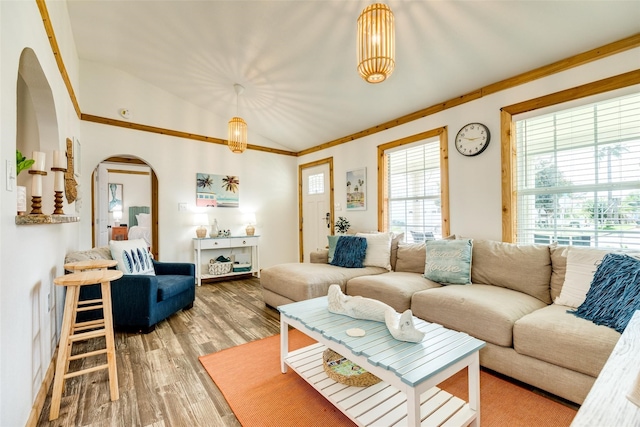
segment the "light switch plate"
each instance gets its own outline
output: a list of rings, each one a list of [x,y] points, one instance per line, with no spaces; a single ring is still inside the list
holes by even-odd
[[[16,183],[16,167],[15,162],[10,160],[6,160],[6,190],[9,191],[14,191],[14,190]]]

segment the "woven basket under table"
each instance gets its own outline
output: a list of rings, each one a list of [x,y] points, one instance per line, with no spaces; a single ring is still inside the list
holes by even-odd
[[[228,262],[212,262],[214,263],[209,263],[209,274],[214,275],[220,275],[229,273],[232,269],[232,264],[234,263]]]
[[[380,379],[337,353],[330,349],[326,349],[323,353],[323,367],[328,377],[340,383],[351,386],[360,387],[367,387],[375,384],[381,381]]]

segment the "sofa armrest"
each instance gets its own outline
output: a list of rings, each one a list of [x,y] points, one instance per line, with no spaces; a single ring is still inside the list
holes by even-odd
[[[322,263],[327,264],[328,262],[328,252],[329,254],[328,248],[324,250],[314,251],[310,253],[310,262],[313,263]]]
[[[191,263],[185,263],[163,262],[153,260],[154,270],[157,275],[182,275],[193,276],[195,279],[195,265]]]
[[[140,324],[139,318],[149,319],[153,308],[157,304],[158,294],[158,288],[157,277],[150,275],[123,275],[121,278],[111,282],[112,306],[117,323],[125,325]]]

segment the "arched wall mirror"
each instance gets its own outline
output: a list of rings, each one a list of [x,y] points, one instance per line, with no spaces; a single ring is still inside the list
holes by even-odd
[[[156,174],[151,167],[142,159],[130,156],[118,156],[105,159],[94,169],[92,176],[92,230],[93,246],[103,246],[108,244],[109,240],[144,239],[147,243],[155,259],[159,259],[158,218],[158,182]]]

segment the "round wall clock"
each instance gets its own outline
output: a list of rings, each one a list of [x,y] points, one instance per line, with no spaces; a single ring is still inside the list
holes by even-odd
[[[479,123],[469,123],[460,129],[455,138],[455,144],[456,148],[462,155],[469,156],[476,156],[483,152],[487,147],[490,141],[490,131],[486,125]]]

